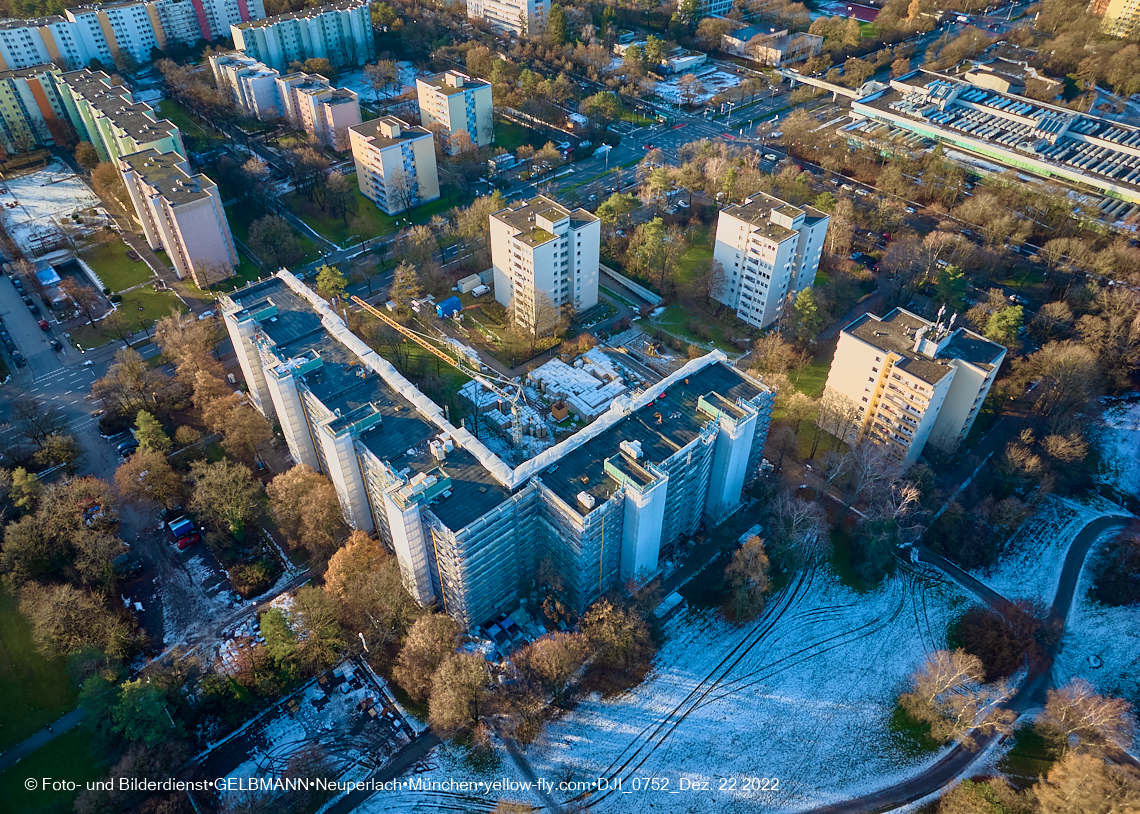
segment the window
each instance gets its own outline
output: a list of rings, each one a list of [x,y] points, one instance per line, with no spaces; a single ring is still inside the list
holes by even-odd
[[[874,382],[874,377],[869,377],[868,380],[868,382]]]

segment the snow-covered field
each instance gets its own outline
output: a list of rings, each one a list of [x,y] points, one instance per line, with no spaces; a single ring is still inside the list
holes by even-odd
[[[911,756],[890,731],[889,722],[900,686],[930,650],[945,646],[946,628],[970,602],[959,589],[931,572],[903,569],[873,593],[859,594],[841,584],[828,568],[798,577],[773,602],[760,621],[736,628],[710,610],[690,610],[667,622],[665,642],[647,679],[630,692],[611,698],[590,697],[551,726],[526,755],[536,777],[548,783],[591,783],[603,776],[625,793],[594,792],[590,811],[643,813],[649,804],[662,811],[716,812],[741,803],[754,812],[797,811],[840,800],[903,780],[936,760],[938,755]],[[430,780],[520,778],[509,757],[500,751],[502,765],[489,773],[477,773],[447,750],[436,750],[434,765],[419,776]],[[426,810],[454,804],[455,800],[423,793],[382,797],[361,811]],[[638,790],[642,777],[670,782],[658,791]],[[681,780],[707,782],[707,791],[681,792]],[[554,791],[555,800],[575,798],[574,791]]]
[[[1075,677],[1085,677],[1102,693],[1124,697],[1135,704],[1140,704],[1140,606],[1110,607],[1101,604],[1089,595],[1097,552],[1110,535],[1098,540],[1080,575],[1060,651],[1054,663],[1054,676],[1060,685]]]
[[[978,579],[1007,599],[1033,599],[1051,606],[1059,583],[1065,557],[1073,540],[1082,527],[1097,517],[1106,515],[1127,516],[1127,512],[1114,504],[1096,497],[1083,498],[1081,502],[1048,495],[1038,510],[1018,530],[1007,545],[996,565],[970,572]]]
[[[61,162],[54,162],[42,170],[0,183],[0,212],[0,216],[13,239],[21,249],[33,256],[40,253],[36,250],[40,241],[59,235],[59,219],[91,208],[99,204],[99,200],[82,181]]]
[[[705,92],[696,96],[693,102],[698,103],[706,101],[726,89],[740,84],[740,77],[721,71],[715,71],[698,77],[705,88]],[[682,99],[679,81],[681,77],[677,77],[668,81],[655,83],[655,92],[661,99],[675,105],[680,104]]]
[[[1104,427],[1101,433],[1101,449],[1109,459],[1112,472],[1106,480],[1123,491],[1133,495],[1140,495],[1140,401],[1112,401],[1107,405],[1104,415]]]
[[[363,70],[341,73],[331,83],[336,87],[345,88],[357,93],[362,103],[369,104],[374,103],[376,92],[366,78]],[[409,61],[397,62],[400,72],[400,90],[392,89],[391,97],[399,96],[403,92],[414,91],[417,72]],[[382,93],[381,100],[385,98]]]

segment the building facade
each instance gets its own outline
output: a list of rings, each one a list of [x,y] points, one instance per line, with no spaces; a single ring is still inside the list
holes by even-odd
[[[276,82],[280,77],[280,72],[241,52],[235,51],[210,56],[209,61],[217,86],[230,88],[238,105],[247,112],[261,120],[272,119],[283,115]]]
[[[0,72],[0,142],[8,153],[22,152],[37,144],[53,144],[53,130],[68,119],[56,86],[55,77],[63,71],[53,65],[42,65],[31,68]]]
[[[277,78],[276,85],[282,115],[293,124],[313,136],[320,142],[340,151],[348,150],[350,146],[349,132],[352,127],[361,124],[360,110],[357,94],[351,90],[332,87],[326,77],[298,72]]]
[[[116,161],[123,156],[151,149],[159,153],[174,152],[185,158],[186,154],[180,131],[168,120],[160,119],[150,105],[134,102],[131,92],[124,86],[112,84],[112,79],[104,72],[84,70],[55,75],[56,86],[65,111],[81,139],[93,143],[102,161]]]
[[[205,290],[212,283],[230,277],[239,260],[217,185],[203,174],[191,174],[187,160],[175,152],[159,153],[153,148],[119,158],[120,170],[149,246],[153,250],[164,249],[180,279],[191,278],[198,287]]]
[[[291,63],[312,58],[326,58],[337,68],[362,66],[375,57],[375,44],[369,3],[365,0],[345,0],[332,4],[231,26],[230,30],[236,49],[278,71],[287,71]]]
[[[858,413],[846,441],[852,442],[868,439],[885,446],[907,468],[920,456],[927,443],[951,452],[967,437],[1005,356],[1005,348],[961,327],[954,328],[955,317],[934,324],[899,307],[881,318],[871,314],[861,316],[841,331],[825,389],[842,395]]]
[[[628,578],[642,582],[656,571],[661,549],[695,532],[702,521],[717,522],[739,506],[744,487],[757,473],[775,393],[729,366],[720,352],[694,360],[644,394],[616,400],[610,410],[580,432],[512,470],[465,428],[452,425],[441,409],[359,339],[319,296],[283,270],[273,279],[254,284],[221,298],[222,312],[255,405],[280,424],[294,461],[324,472],[334,484],[347,522],[354,528],[376,533],[396,556],[405,586],[421,605],[437,605],[468,629],[525,604],[542,572],[552,575],[566,604],[579,611]]]
[[[0,24],[0,70],[14,70],[52,62],[66,70],[85,69],[94,58],[108,69],[120,65],[126,59],[143,65],[151,61],[154,48],[163,49],[174,43],[192,44],[199,39],[212,40],[228,34],[230,25],[265,18],[263,0],[152,0],[148,2],[122,1],[70,8],[60,16],[23,20],[7,20]]]
[[[544,29],[546,17],[550,9],[550,0],[467,0],[467,16],[472,19],[479,19],[498,32],[511,32],[520,36],[538,36]]]
[[[515,321],[533,330],[547,333],[566,307],[578,312],[587,310],[598,303],[600,220],[584,209],[570,210],[544,195],[506,208],[490,216],[490,231],[496,300],[511,310]]]
[[[480,148],[490,146],[493,139],[493,118],[492,89],[490,83],[452,71],[416,79],[422,126],[429,128],[433,125],[438,125],[445,129],[448,135],[447,152],[452,155],[457,151],[452,139],[458,132],[466,132],[475,146]]]
[[[722,50],[756,61],[762,64],[779,67],[808,59],[821,53],[823,45],[823,37],[804,33],[790,33],[785,29],[778,29],[768,26],[754,25],[727,33],[722,37]]]
[[[712,295],[714,299],[734,309],[738,317],[756,327],[765,328],[775,322],[782,314],[788,300],[813,284],[821,255],[830,217],[810,206],[796,207],[770,195],[758,193],[741,204],[729,206],[719,213],[713,260],[721,263],[725,279]]]
[[[1104,12],[1103,30],[1106,34],[1122,38],[1130,38],[1140,32],[1140,0],[1109,0]]]
[[[439,186],[435,155],[434,138],[431,132],[421,127],[411,126],[399,119],[387,116],[353,126],[348,129],[349,141],[355,164],[359,189],[362,195],[372,201],[385,213],[391,215],[439,198]]]

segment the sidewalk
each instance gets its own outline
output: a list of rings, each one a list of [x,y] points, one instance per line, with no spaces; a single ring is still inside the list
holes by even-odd
[[[55,722],[0,755],[0,774],[13,766],[26,756],[52,740],[58,735],[70,730],[80,723],[85,714],[85,710],[81,708],[76,708],[65,714]]]

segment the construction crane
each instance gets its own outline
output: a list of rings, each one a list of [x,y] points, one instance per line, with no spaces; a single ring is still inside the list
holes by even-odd
[[[468,376],[496,394],[510,404],[512,420],[512,442],[516,450],[522,450],[522,417],[521,404],[524,400],[522,386],[503,377],[492,378],[485,375],[460,354],[453,355],[436,346],[431,338],[420,334],[404,326],[355,295],[351,295],[349,299],[361,308],[377,318],[446,363]]]

